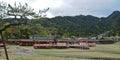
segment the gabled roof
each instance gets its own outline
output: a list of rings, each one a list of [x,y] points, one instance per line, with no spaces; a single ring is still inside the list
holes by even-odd
[[[47,36],[49,37],[42,36],[38,36],[34,38],[36,41],[54,41],[55,37],[53,36]]]
[[[31,39],[20,39],[20,41],[34,41]]]
[[[8,41],[20,41],[20,39],[8,39]]]
[[[70,39],[64,38],[60,38],[59,41],[65,41],[74,42],[78,41],[75,39]]]

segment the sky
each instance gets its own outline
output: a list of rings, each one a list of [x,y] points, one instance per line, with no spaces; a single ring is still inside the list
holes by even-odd
[[[99,17],[106,17],[112,13],[114,11],[119,10],[120,12],[120,6],[119,8],[120,4],[120,0],[0,0],[1,1],[2,1],[6,2],[10,4],[14,4],[15,2],[17,3],[19,2],[23,4],[26,3],[28,3],[29,6],[33,7],[36,11],[40,9],[41,9],[41,10],[46,8],[50,8],[48,12],[47,13],[47,17],[48,17],[52,18],[50,17],[61,16],[68,16],[83,15],[91,15]]]

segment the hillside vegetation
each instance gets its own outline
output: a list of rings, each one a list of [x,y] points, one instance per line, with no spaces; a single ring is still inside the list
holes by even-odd
[[[8,32],[7,34],[13,38],[15,38],[16,35],[18,39],[19,38],[23,37],[23,38],[27,36],[35,34],[42,35],[54,35],[56,34],[63,37],[70,37],[74,36],[81,37],[96,36],[100,34],[105,34],[105,36],[114,36],[118,35],[119,37],[120,33],[120,11],[114,11],[112,14],[107,17],[103,17],[101,18],[89,15],[84,16],[86,15],[70,16],[59,16],[52,18],[46,18],[34,19],[28,20],[27,25],[25,25],[23,24],[18,27],[14,26],[13,25],[12,29],[13,27],[19,30],[16,32],[11,33],[10,31],[10,35]],[[12,23],[16,23],[16,20],[14,19],[8,18],[0,21],[4,21],[0,24],[1,27],[3,25],[1,24],[8,22]],[[18,20],[22,22],[22,20],[16,19]],[[19,33],[21,34],[18,34]]]
[[[119,28],[120,24],[120,11],[114,11],[112,14],[107,17],[103,17],[101,18],[89,15],[85,16],[86,15],[71,16],[65,16],[61,17],[63,16],[58,16],[54,18],[50,18],[45,20],[41,22],[41,25],[48,29],[48,30],[51,29],[55,29],[58,31],[56,32],[52,32],[62,36],[94,36],[105,33],[107,37],[108,36],[111,36],[120,35],[120,26]]]

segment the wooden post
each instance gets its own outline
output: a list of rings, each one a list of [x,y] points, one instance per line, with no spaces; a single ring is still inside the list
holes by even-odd
[[[3,45],[6,57],[7,60],[9,60],[9,59],[6,46],[5,42],[4,40]]]
[[[3,45],[6,57],[7,60],[9,60],[9,59],[6,46],[4,38],[2,33],[1,32],[2,42],[3,40]]]

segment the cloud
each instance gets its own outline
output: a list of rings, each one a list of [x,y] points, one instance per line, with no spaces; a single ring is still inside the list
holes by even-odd
[[[35,10],[44,9],[49,7],[51,9],[47,12],[48,16],[48,17],[59,16],[73,16],[82,14],[85,15],[92,15],[100,17],[104,16],[108,16],[110,14],[114,11],[116,10],[120,10],[120,0],[10,0],[11,1],[5,0],[0,0],[0,1],[4,1],[11,4],[14,4],[15,1],[18,2],[24,3],[26,2],[31,6],[35,8]]]
[[[23,4],[26,3],[30,3],[29,0],[8,0],[10,1],[6,0],[0,0],[1,1],[8,2],[6,3],[13,5],[16,1],[16,3],[20,3],[19,2]]]
[[[51,9],[50,11],[53,15],[57,16],[61,15],[62,16],[71,16],[83,14],[86,15],[93,15],[101,17],[102,16],[107,16],[111,13],[113,12],[111,11],[118,10],[120,9],[119,4],[120,6],[120,4],[119,0],[68,0],[70,1],[64,0],[62,5],[58,8]]]

